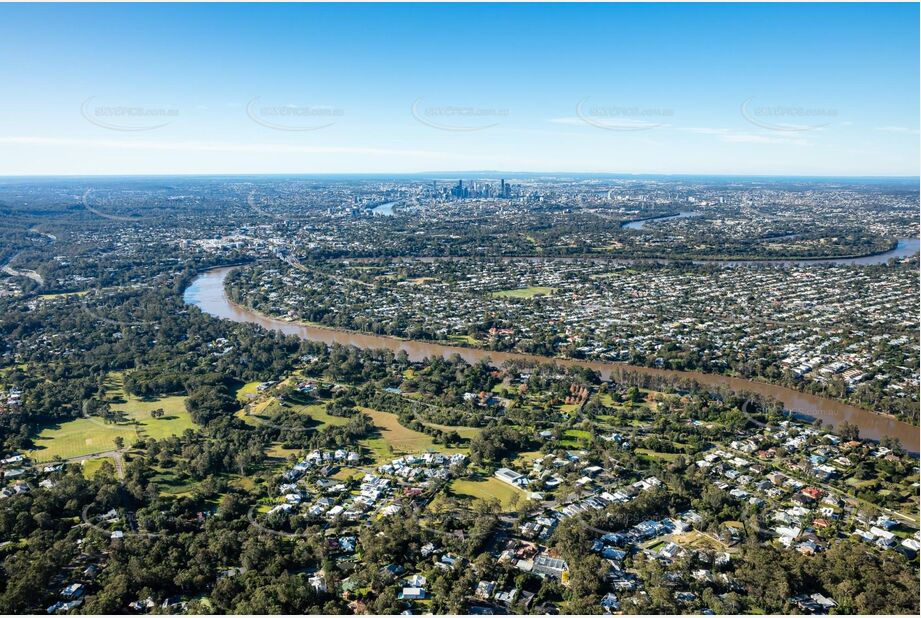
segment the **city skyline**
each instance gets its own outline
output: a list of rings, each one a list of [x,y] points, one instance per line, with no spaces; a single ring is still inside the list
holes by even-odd
[[[9,95],[0,103],[0,171],[1,175],[471,174],[485,169],[501,173],[586,173],[636,175],[815,176],[918,176],[918,5],[579,5],[419,5],[407,6],[312,5],[208,6],[3,6],[0,10],[0,55],[9,60],[4,72]]]

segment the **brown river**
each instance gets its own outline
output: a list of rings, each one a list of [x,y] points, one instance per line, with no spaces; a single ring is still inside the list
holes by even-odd
[[[845,421],[859,426],[861,437],[877,440],[884,436],[896,437],[911,453],[919,453],[919,428],[898,420],[824,397],[803,393],[784,387],[734,377],[690,371],[681,371],[651,368],[609,362],[560,359],[517,353],[497,352],[339,330],[291,322],[270,317],[232,303],[224,291],[224,280],[233,267],[226,267],[205,272],[198,276],[184,292],[184,302],[198,307],[209,315],[238,322],[250,323],[308,340],[331,344],[335,343],[368,349],[385,348],[397,352],[403,349],[411,360],[418,361],[427,357],[459,355],[470,363],[489,358],[494,363],[500,364],[508,360],[526,360],[589,367],[600,372],[605,379],[624,371],[643,373],[649,375],[689,378],[705,385],[726,386],[737,392],[746,391],[773,398],[783,403],[786,409],[807,417],[820,419],[835,426]]]

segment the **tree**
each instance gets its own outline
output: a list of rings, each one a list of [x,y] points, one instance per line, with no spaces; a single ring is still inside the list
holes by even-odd
[[[838,433],[846,440],[859,440],[859,426],[852,424],[844,420],[838,428]]]

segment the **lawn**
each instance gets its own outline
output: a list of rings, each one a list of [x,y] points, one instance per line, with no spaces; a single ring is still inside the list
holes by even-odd
[[[389,460],[398,455],[410,453],[421,453],[431,449],[437,451],[445,453],[466,452],[466,449],[453,449],[440,445],[435,444],[431,436],[401,426],[396,415],[361,407],[361,411],[371,417],[374,424],[378,429],[379,436],[361,441],[363,445],[372,451],[377,461]]]
[[[591,439],[591,435],[589,432],[582,430],[571,430],[573,429],[565,431],[562,438],[559,442],[560,446],[567,448],[582,448],[586,446]]]
[[[480,434],[484,428],[463,426],[445,425],[428,422],[425,425],[432,428],[438,429],[445,432],[456,432],[462,439],[469,440]]]
[[[116,449],[114,439],[120,436],[128,446],[139,438],[161,439],[169,436],[180,435],[187,429],[195,429],[195,425],[185,407],[185,396],[171,396],[158,399],[141,399],[125,393],[121,387],[121,375],[111,373],[106,382],[108,400],[113,411],[124,413],[125,423],[107,424],[100,417],[81,418],[45,428],[38,435],[35,440],[37,448],[29,453],[36,462],[48,461],[57,456],[66,459],[91,455]],[[150,415],[151,411],[159,408],[164,409],[164,416],[154,420]]]
[[[84,478],[91,479],[103,466],[107,462],[114,467],[114,461],[108,457],[103,457],[101,458],[84,460],[82,463],[82,471]]]
[[[45,300],[75,296],[84,296],[89,293],[86,291],[79,291],[77,292],[68,292],[48,294],[43,294],[38,297],[42,300]]]
[[[305,413],[315,420],[322,424],[338,426],[344,425],[348,423],[348,418],[330,415],[326,411],[326,403],[318,403],[316,404],[310,404],[302,406],[292,406],[296,409],[299,409],[300,412]]]
[[[504,290],[493,292],[491,296],[498,297],[529,299],[539,295],[549,295],[555,292],[555,288],[539,286],[532,286],[525,288]]]
[[[191,496],[192,492],[199,484],[192,477],[181,476],[170,470],[162,469],[155,469],[155,474],[150,478],[150,482],[157,484],[160,495],[179,496]]]
[[[503,383],[505,382],[500,382],[493,386],[491,392],[498,395],[505,395],[510,392],[514,394],[517,392],[519,387]]]
[[[364,476],[365,472],[357,468],[343,467],[331,476],[332,479],[343,481],[347,481],[353,478],[361,478]]]
[[[285,460],[291,455],[297,456],[301,450],[296,448],[294,449],[285,448],[280,442],[273,442],[266,450],[266,455],[271,458]]]
[[[38,462],[46,462],[58,457],[66,459],[91,455],[115,449],[114,437],[122,436],[126,445],[130,445],[139,437],[135,426],[126,424],[116,425],[104,425],[102,420],[81,418],[43,429],[34,440],[37,448],[29,452],[29,457]]]
[[[245,491],[251,491],[257,488],[259,484],[256,479],[250,476],[229,475],[230,483],[231,486],[236,487]]]
[[[518,468],[525,467],[530,467],[533,461],[538,458],[542,457],[546,454],[540,451],[523,451],[518,453],[514,461],[514,467]]]
[[[247,402],[257,397],[259,392],[257,388],[262,382],[258,381],[254,381],[245,384],[236,391],[236,400],[243,402]]]
[[[681,454],[673,453],[665,453],[643,448],[637,448],[634,452],[638,454],[643,455],[652,459],[660,459],[664,461],[672,461],[682,456]]]
[[[602,405],[613,408],[619,405],[614,400],[610,393],[603,393],[599,395],[599,399]]]
[[[141,427],[140,431],[142,436],[160,439],[175,435],[180,435],[187,429],[195,430],[196,426],[185,407],[185,396],[171,396],[158,399],[143,400],[130,396],[124,403],[114,403],[111,408],[116,411],[123,411],[130,420],[139,422]],[[150,415],[151,411],[159,408],[164,410],[164,416],[154,420]]]
[[[284,405],[274,398],[250,406],[250,415],[241,412],[237,415],[248,424],[254,426],[270,421],[272,417],[284,410],[291,410],[310,417],[319,423],[318,428],[324,425],[334,425],[339,426],[344,425],[348,422],[348,418],[333,416],[327,413],[325,403],[315,403],[302,405],[298,404],[290,404]]]
[[[469,335],[463,335],[455,334],[448,336],[447,341],[451,343],[461,343],[473,346],[478,346],[482,344],[475,338]]]
[[[510,508],[514,496],[518,496],[519,501],[524,501],[527,497],[525,493],[498,479],[491,477],[483,480],[457,479],[450,484],[450,489],[453,494],[478,500],[494,498],[499,500],[503,508]]]
[[[236,417],[242,419],[247,425],[255,426],[261,423],[260,418],[268,418],[264,412],[275,399],[264,399],[249,404],[235,413]]]

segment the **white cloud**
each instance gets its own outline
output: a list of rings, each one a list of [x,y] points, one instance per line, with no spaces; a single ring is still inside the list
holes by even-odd
[[[723,128],[701,127],[678,127],[678,130],[691,133],[713,135],[718,135],[728,133],[730,129]]]
[[[910,134],[919,134],[919,129],[901,126],[885,126],[881,127],[876,127],[878,131],[893,133]]]
[[[671,125],[666,124],[630,118],[618,117],[590,116],[580,117],[563,117],[548,119],[548,122],[559,124],[589,126],[615,131],[638,131],[652,129],[664,128]]]
[[[720,140],[725,142],[734,143],[765,144],[786,144],[802,146],[809,145],[809,141],[798,138],[794,138],[771,136],[755,134],[729,132],[719,136]]]
[[[703,135],[712,135],[717,137],[720,141],[728,143],[769,144],[786,144],[802,146],[811,144],[807,140],[787,136],[771,135],[766,135],[751,133],[746,133],[726,128],[712,127],[677,127],[679,131]]]
[[[578,117],[560,117],[556,118],[548,119],[548,123],[549,122],[557,124],[574,125],[586,125],[585,121]]]

